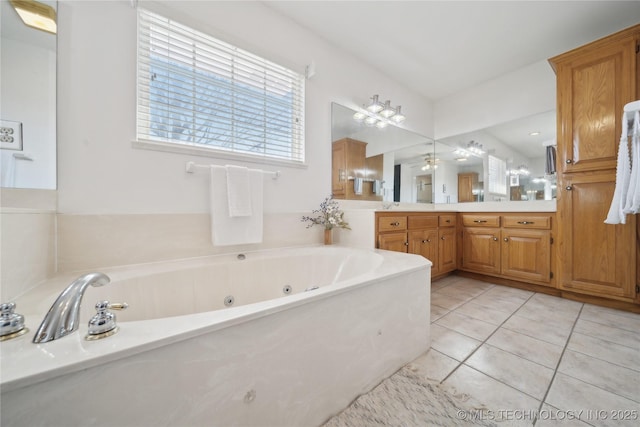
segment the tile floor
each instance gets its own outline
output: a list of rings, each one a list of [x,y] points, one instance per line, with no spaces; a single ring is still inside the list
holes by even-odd
[[[537,293],[477,281],[456,276],[450,276],[432,283],[431,326],[431,350],[412,363],[423,375],[441,382],[449,390],[470,395],[470,403],[483,405],[493,412],[489,416],[509,420],[513,425],[534,426],[636,426],[640,425],[640,315],[577,302]]]

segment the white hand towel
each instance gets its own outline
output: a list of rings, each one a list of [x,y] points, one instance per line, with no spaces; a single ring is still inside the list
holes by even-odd
[[[630,114],[634,124],[633,125],[631,139],[631,150],[632,154],[631,165],[631,173],[629,181],[629,185],[626,196],[626,202],[623,211],[626,214],[634,214],[640,212],[640,145],[640,129],[638,121],[640,121],[640,112],[636,111],[635,114],[632,112],[626,114],[628,120]],[[623,136],[625,135],[629,124],[625,121],[623,124]]]
[[[358,177],[354,178],[354,194],[357,195],[362,195],[363,191],[363,178],[356,178]]]
[[[626,215],[624,211],[628,192],[631,173],[631,169],[629,152],[627,131],[628,127],[626,114],[623,114],[622,125],[622,134],[620,139],[620,143],[618,151],[616,177],[616,186],[614,192],[613,199],[607,217],[604,222],[607,224],[626,224]]]
[[[226,176],[229,211],[229,216],[234,217],[246,217],[252,215],[251,195],[249,177],[249,169],[245,167],[226,165]]]
[[[252,216],[236,217],[231,217],[229,213],[227,178],[227,168],[220,166],[211,166],[210,199],[212,244],[216,246],[234,245],[256,243],[261,243],[263,236],[263,174],[261,170],[249,169],[249,178],[252,212]]]

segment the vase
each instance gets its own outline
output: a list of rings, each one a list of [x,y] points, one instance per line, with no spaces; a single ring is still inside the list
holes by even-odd
[[[324,244],[327,245],[331,245],[332,243],[332,229],[325,229],[324,232]]]

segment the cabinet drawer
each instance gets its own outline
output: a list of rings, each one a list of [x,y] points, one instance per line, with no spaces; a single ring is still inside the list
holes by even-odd
[[[551,229],[551,216],[538,216],[520,215],[516,216],[510,215],[508,216],[503,216],[503,227],[508,228],[515,228],[538,229]]]
[[[435,215],[413,215],[408,217],[408,229],[436,228],[438,225],[438,217]]]
[[[496,215],[489,215],[467,214],[463,214],[462,217],[463,225],[466,227],[500,227],[500,216]]]
[[[456,224],[456,215],[454,214],[449,214],[445,215],[440,215],[439,218],[439,225],[440,227],[444,227],[455,226]]]
[[[378,231],[380,232],[398,230],[407,230],[407,216],[385,216],[378,218]]]

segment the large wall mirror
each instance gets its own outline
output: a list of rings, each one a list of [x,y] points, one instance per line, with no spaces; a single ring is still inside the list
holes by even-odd
[[[435,170],[431,166],[435,158],[435,144],[434,140],[419,134],[391,125],[382,129],[353,118],[356,111],[333,102],[332,107],[332,191],[335,198],[355,200],[377,200],[387,202],[420,203],[434,203]]]
[[[378,200],[388,202],[419,203],[463,203],[468,202],[553,200],[556,196],[555,153],[556,137],[556,111],[550,111],[472,132],[436,140],[393,126],[382,129],[354,120],[354,110],[338,104],[332,103],[332,189],[334,197],[353,200]]]
[[[0,125],[0,178],[2,187],[48,189],[56,189],[56,62],[57,42],[55,34],[30,27],[24,24],[9,1],[1,2],[1,40]],[[41,4],[48,5],[57,11],[57,3],[50,1],[40,1]]]
[[[437,146],[443,152],[436,152],[436,156],[442,159],[441,167],[446,168],[449,172],[440,176],[444,184],[456,189],[455,199],[458,203],[490,201],[521,201],[552,200],[556,198],[556,114],[553,110],[472,132],[454,136],[439,140]]]

